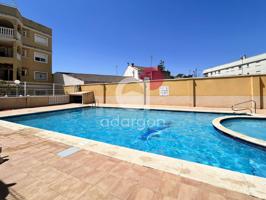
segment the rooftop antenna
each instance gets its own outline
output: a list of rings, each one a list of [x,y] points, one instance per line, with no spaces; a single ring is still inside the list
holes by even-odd
[[[195,68],[194,76],[197,77],[198,77],[198,70],[199,69]]]
[[[151,61],[151,66],[152,68],[153,60],[153,56],[150,57]]]
[[[117,76],[118,74],[118,65],[115,66],[116,74]]]
[[[17,1],[15,0],[0,0],[0,4],[6,5],[9,6],[16,8],[18,8],[17,3]]]

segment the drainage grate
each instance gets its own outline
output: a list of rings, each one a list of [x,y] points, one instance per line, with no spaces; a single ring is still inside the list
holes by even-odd
[[[58,156],[63,158],[64,157],[70,156],[71,155],[81,150],[79,149],[81,148],[75,147],[71,147],[67,149],[56,154],[58,155]]]

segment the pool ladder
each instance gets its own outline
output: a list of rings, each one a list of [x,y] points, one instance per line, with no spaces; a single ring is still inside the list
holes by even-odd
[[[94,103],[91,104],[92,107],[97,107],[98,106],[98,102],[99,101],[95,100]]]
[[[254,100],[249,100],[247,101],[246,101],[235,104],[231,107],[233,111],[238,111],[249,110],[252,115],[253,113],[253,109],[255,114],[256,114],[256,101]],[[237,108],[235,107],[243,104],[246,104],[247,103],[252,103],[253,107],[252,109],[252,105],[250,109],[250,107],[248,107]]]

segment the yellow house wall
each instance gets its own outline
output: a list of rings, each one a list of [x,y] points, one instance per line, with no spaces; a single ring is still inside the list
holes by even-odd
[[[201,107],[230,107],[234,104],[245,101],[251,100],[251,77],[235,77],[233,78],[225,78],[207,79],[195,80],[195,98],[196,106]]]
[[[209,79],[205,79],[195,80],[196,92],[196,96],[249,96],[251,93],[250,81],[250,77],[235,77],[233,78],[223,78]]]
[[[28,70],[28,74],[24,79],[29,82],[52,82],[52,67],[51,69],[52,61],[52,56],[51,54],[47,54],[48,56],[48,63],[42,63],[34,61],[34,52],[38,52],[43,53],[40,51],[31,49],[27,49],[27,55],[26,57],[22,57],[22,67],[26,67]],[[34,75],[35,71],[45,72],[48,73],[48,79],[47,81],[43,81],[39,80],[38,81],[34,79]]]
[[[266,108],[266,76],[262,76],[264,77],[260,77],[260,88],[261,96],[262,108]]]
[[[104,85],[102,84],[96,85],[97,84],[93,85],[82,85],[81,87],[81,91],[90,91],[94,92],[95,101],[98,103],[104,103],[105,99],[104,101],[105,94],[104,96]]]
[[[169,81],[156,81],[148,82],[147,85],[147,104],[154,105],[175,105],[186,106],[190,106],[191,102],[190,96],[189,92],[190,80],[171,80]],[[159,90],[160,86],[168,86],[169,88],[169,96],[160,96],[160,92]]]
[[[143,83],[125,83],[121,84],[106,84],[106,103],[113,104],[143,104],[144,102],[144,90]]]
[[[64,93],[67,94],[73,93],[77,91],[76,90],[75,88],[77,87],[73,86],[65,86],[64,89]]]
[[[180,79],[176,80],[166,80],[160,83],[163,86],[169,86],[169,96],[160,96],[159,92],[159,88],[153,89],[154,82],[146,82],[146,105],[162,105],[185,106],[210,107],[230,107],[234,104],[251,99],[256,100],[257,104],[257,108],[266,108],[266,75],[261,75],[259,76],[227,77],[217,78]],[[100,103],[119,104],[132,104],[143,105],[145,93],[144,90],[144,82],[138,83],[114,84],[101,84],[85,85],[81,86],[82,91],[93,91],[96,97],[101,100]]]

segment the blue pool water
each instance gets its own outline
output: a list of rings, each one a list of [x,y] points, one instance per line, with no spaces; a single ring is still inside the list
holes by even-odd
[[[218,132],[211,124],[212,120],[218,117],[224,116],[224,114],[181,112],[128,109],[98,108],[84,108],[82,109],[77,109],[46,113],[15,117],[5,118],[4,120],[30,126],[59,132],[85,138],[130,148],[163,155],[227,169],[258,176],[266,177],[266,151],[235,140]]]
[[[222,120],[222,125],[232,130],[239,132],[248,136],[264,140],[266,141],[266,119],[255,119],[245,118],[241,118],[239,119],[227,119],[223,121]]]

